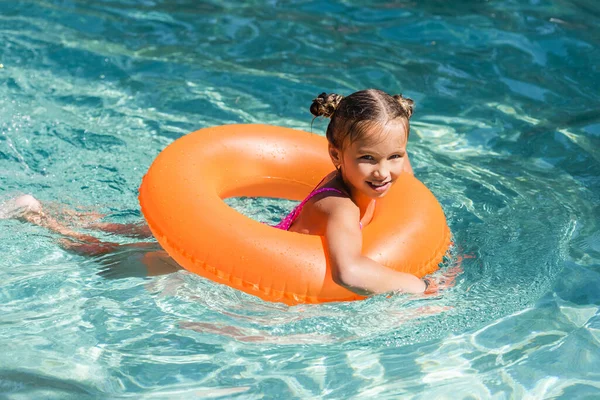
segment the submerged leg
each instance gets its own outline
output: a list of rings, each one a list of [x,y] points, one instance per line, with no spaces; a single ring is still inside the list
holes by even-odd
[[[5,202],[0,205],[0,219],[11,219],[18,218],[23,215],[29,212],[41,212],[42,207],[40,202],[31,195],[23,195],[9,200]]]
[[[22,220],[37,225],[64,236],[64,238],[59,240],[59,244],[66,250],[80,254],[94,256],[92,255],[104,254],[114,250],[120,245],[116,243],[103,242],[93,236],[77,232],[66,226],[44,211],[41,203],[31,195],[22,195],[6,202],[0,205],[0,218],[9,219],[9,218]]]
[[[136,238],[151,238],[153,237],[152,233],[147,225],[143,223],[132,223],[128,224],[110,223],[106,223],[100,222],[87,225],[86,224],[86,228],[98,230],[108,233],[124,236]]]
[[[0,205],[0,219],[16,219],[28,222],[64,236],[57,241],[61,247],[69,252],[85,256],[94,257],[104,266],[100,274],[108,277],[151,276],[174,272],[180,269],[177,263],[164,252],[157,243],[142,243],[122,244],[103,241],[93,236],[75,231],[44,211],[41,203],[31,195],[23,195],[10,200]],[[95,223],[88,226],[109,233],[139,237],[153,237],[147,225],[137,224],[127,224]],[[77,216],[75,211],[71,211],[69,216]]]

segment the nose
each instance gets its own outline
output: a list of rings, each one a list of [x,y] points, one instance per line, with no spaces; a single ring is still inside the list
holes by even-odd
[[[379,179],[384,179],[388,177],[389,173],[389,169],[385,162],[384,164],[384,162],[378,164],[374,172],[374,176]]]

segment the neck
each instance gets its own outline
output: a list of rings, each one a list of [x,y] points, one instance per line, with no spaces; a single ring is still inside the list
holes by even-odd
[[[375,200],[369,197],[363,195],[359,193],[351,193],[351,197],[352,199],[359,208],[360,212],[360,217],[362,218],[364,216],[371,204],[375,202]]]
[[[338,176],[344,187],[346,191],[350,196],[353,202],[359,207],[360,213],[360,217],[362,218],[370,206],[375,200],[355,190],[352,190],[350,186],[344,179],[342,174],[338,170]]]

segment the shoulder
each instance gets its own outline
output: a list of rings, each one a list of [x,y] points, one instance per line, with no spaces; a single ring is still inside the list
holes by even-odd
[[[360,214],[358,208],[350,199],[341,193],[331,192],[324,192],[316,195],[312,198],[304,205],[298,218],[292,226],[292,231],[308,234],[323,236],[329,230],[335,227],[341,227],[348,221],[357,221]]]
[[[310,201],[310,206],[314,211],[327,216],[343,215],[350,216],[359,216],[360,212],[357,206],[352,200],[346,190],[345,186],[340,180],[336,171],[332,171],[324,180],[324,184],[317,189],[320,193],[316,194]]]
[[[315,196],[312,202],[311,207],[314,213],[322,217],[337,219],[342,219],[356,221],[360,219],[360,211],[357,205],[343,192],[327,191]]]

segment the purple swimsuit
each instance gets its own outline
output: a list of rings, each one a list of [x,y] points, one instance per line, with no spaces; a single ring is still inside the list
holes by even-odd
[[[318,194],[329,191],[344,195],[344,193],[338,189],[334,188],[323,187],[318,189],[313,190],[306,198],[289,213],[281,222],[273,227],[280,229],[287,231],[298,217],[304,206],[311,198]],[[359,222],[361,230],[362,228],[362,224],[363,223]]]

